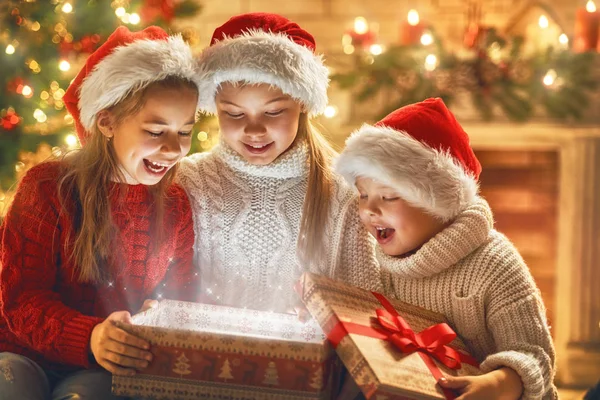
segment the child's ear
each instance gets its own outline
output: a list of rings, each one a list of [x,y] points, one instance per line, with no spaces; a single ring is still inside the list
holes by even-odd
[[[98,113],[97,118],[97,127],[102,134],[107,138],[111,139],[114,135],[113,128],[114,130],[114,118],[111,113],[107,110],[103,110]]]

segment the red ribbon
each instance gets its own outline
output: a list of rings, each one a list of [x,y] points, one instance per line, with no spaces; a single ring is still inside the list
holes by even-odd
[[[328,339],[336,349],[344,337],[351,333],[375,338],[388,341],[398,348],[402,352],[408,354],[418,352],[437,382],[443,376],[438,367],[431,358],[435,358],[450,369],[460,369],[463,362],[477,367],[480,366],[475,359],[467,354],[456,350],[448,346],[457,336],[450,326],[445,323],[441,323],[427,328],[421,332],[415,333],[404,319],[398,313],[390,302],[382,294],[371,292],[385,309],[376,309],[377,320],[380,326],[366,326],[350,322],[336,320],[335,324],[328,334]],[[455,399],[455,395],[452,391],[441,388],[448,400]]]

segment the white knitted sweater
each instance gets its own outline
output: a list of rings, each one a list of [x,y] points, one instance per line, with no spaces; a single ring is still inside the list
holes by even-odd
[[[195,245],[195,261],[201,275],[201,288],[205,301],[240,307],[281,312],[288,310],[299,301],[292,288],[304,269],[300,264],[296,251],[304,200],[307,189],[308,161],[308,149],[305,143],[297,144],[269,165],[261,166],[249,164],[222,141],[212,152],[192,155],[183,159],[178,172],[178,180],[188,193],[193,211],[196,238]],[[327,256],[317,265],[310,270],[370,290],[381,290],[381,277],[374,249],[374,242],[359,222],[357,201],[352,190],[341,179],[336,177],[328,220],[323,222],[327,229],[325,237]]]
[[[527,267],[518,252],[506,237],[493,229],[493,215],[486,201],[480,198],[477,202],[462,212],[452,224],[429,241],[413,255],[403,258],[386,256],[378,247],[377,255],[381,265],[386,293],[398,299],[445,315],[454,329],[465,341],[481,364],[482,370],[486,372],[505,366],[512,368],[521,376],[524,386],[523,399],[552,399],[557,398],[553,383],[555,355],[543,304],[537,287]]]

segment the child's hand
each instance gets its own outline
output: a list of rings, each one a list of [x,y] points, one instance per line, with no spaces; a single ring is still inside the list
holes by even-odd
[[[460,395],[456,400],[486,400],[490,399],[505,400],[515,400],[521,397],[523,388],[521,380],[518,374],[513,370],[509,368],[502,368],[483,375],[477,376],[451,377],[441,378],[438,383],[444,388],[453,390]]]
[[[127,323],[131,323],[131,317],[128,311],[119,311],[111,314],[106,320],[95,327],[92,332],[90,342],[90,349],[98,364],[110,372],[116,375],[135,375],[136,369],[141,369],[146,368],[153,355],[148,351],[149,347],[148,342],[129,333],[117,327],[113,321],[119,321]]]

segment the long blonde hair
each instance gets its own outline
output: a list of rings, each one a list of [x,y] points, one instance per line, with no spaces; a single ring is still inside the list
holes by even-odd
[[[114,252],[112,244],[117,232],[111,217],[110,197],[115,195],[124,196],[126,191],[125,184],[115,185],[114,181],[125,182],[113,146],[95,126],[86,144],[79,150],[64,158],[62,174],[58,184],[58,192],[63,212],[69,213],[73,222],[69,230],[69,239],[65,243],[65,251],[74,265],[79,282],[97,283],[106,281],[110,277],[106,267],[107,261]],[[197,92],[196,84],[188,80],[176,77],[168,77],[130,95],[122,101],[108,110],[114,118],[115,124],[119,124],[127,117],[138,113],[145,104],[148,90],[156,87],[180,90],[190,89]],[[167,192],[176,174],[176,165],[155,185],[149,186],[153,215],[151,225],[153,242],[150,249],[155,249],[165,233],[162,229]],[[117,194],[111,192],[111,187],[118,190]],[[76,208],[67,206],[74,203]]]
[[[332,195],[333,175],[331,168],[331,162],[336,153],[329,143],[317,129],[311,123],[306,113],[301,113],[299,121],[298,132],[296,140],[306,140],[309,151],[309,171],[307,189],[304,201],[298,244],[297,253],[301,261],[307,268],[311,265],[317,265],[325,259],[327,253],[325,246],[326,221],[328,217]]]

